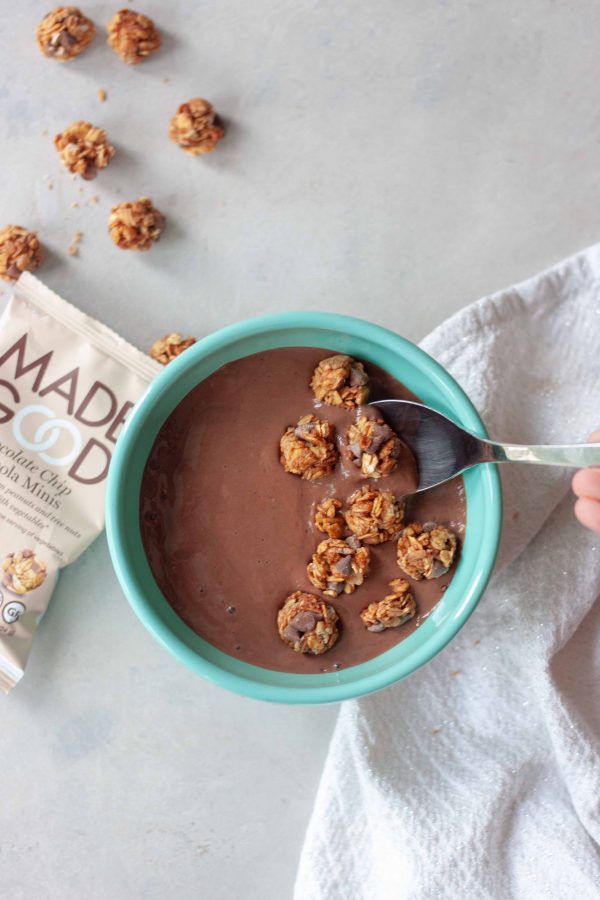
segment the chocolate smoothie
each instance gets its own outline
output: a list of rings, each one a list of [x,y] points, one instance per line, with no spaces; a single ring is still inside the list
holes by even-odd
[[[269,669],[295,673],[321,673],[361,663],[385,651],[412,633],[440,600],[455,570],[432,580],[411,581],[410,589],[417,603],[417,615],[405,624],[377,633],[368,631],[358,615],[368,604],[389,595],[391,579],[406,578],[396,563],[396,541],[392,540],[371,548],[371,565],[364,582],[353,593],[327,598],[339,614],[340,637],[331,649],[319,656],[295,652],[280,639],[276,624],[278,610],[291,592],[302,591],[320,595],[307,578],[306,566],[319,543],[327,537],[315,528],[315,507],[327,497],[338,497],[344,504],[354,491],[367,484],[403,497],[417,482],[411,453],[404,447],[396,470],[375,482],[365,478],[343,453],[332,473],[312,482],[285,471],[279,460],[279,441],[286,428],[310,413],[334,426],[339,447],[358,411],[317,403],[309,385],[315,365],[335,351],[311,348],[287,348],[266,351],[226,364],[191,391],[177,407],[158,433],[143,475],[140,510],[142,539],[156,582],[175,611],[197,633],[219,649],[237,658]],[[450,526],[461,541],[467,519],[462,477],[444,485],[407,499],[404,521],[431,521]],[[376,366],[365,363],[370,379],[370,399],[418,399],[395,379]]]

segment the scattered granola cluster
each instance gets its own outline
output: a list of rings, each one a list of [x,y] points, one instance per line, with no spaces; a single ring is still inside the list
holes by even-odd
[[[297,591],[287,597],[277,616],[277,626],[281,639],[295,651],[309,654],[318,655],[330,649],[335,643],[338,637],[338,617],[333,607],[313,594]]]
[[[317,505],[315,513],[315,526],[317,530],[335,539],[341,538],[345,529],[345,521],[343,516],[339,512],[342,506],[341,501],[330,496]]]
[[[8,225],[0,230],[0,277],[7,281],[16,281],[24,271],[34,271],[42,263],[44,254],[35,232],[31,232],[19,225]]]
[[[154,242],[158,241],[165,222],[165,218],[160,211],[153,206],[150,198],[144,197],[132,202],[121,203],[113,207],[109,219],[109,233],[113,241],[119,248],[128,250],[145,251],[149,250]]]
[[[315,505],[314,528],[328,537],[319,543],[306,569],[309,582],[327,597],[350,594],[363,584],[370,570],[371,554],[369,547],[397,540],[397,564],[404,573],[415,580],[435,578],[447,572],[453,563],[457,545],[456,535],[447,527],[431,523],[423,525],[416,523],[404,527],[404,502],[391,491],[379,490],[368,483],[353,492],[345,504],[335,496],[327,496]],[[281,462],[286,471],[310,479],[320,479],[331,473],[337,462],[333,425],[310,414],[300,419],[297,426],[288,428],[280,440]],[[397,467],[402,448],[401,440],[382,418],[368,418],[359,411],[357,420],[347,429],[345,453],[366,478],[375,479],[388,475]],[[351,410],[360,406],[366,401],[369,379],[362,363],[342,354],[323,359],[314,370],[310,386],[318,402]],[[360,613],[361,620],[369,632],[380,632],[401,626],[416,615],[417,605],[408,580],[396,578],[389,583],[391,591],[382,600],[369,603]],[[315,629],[314,609],[317,603],[323,602],[313,595],[297,592],[288,597],[279,613],[278,626],[281,637],[298,652],[314,652],[303,638]],[[299,598],[310,605],[313,615],[295,621],[294,627],[303,634],[299,639],[294,631],[282,632],[290,622],[283,614]],[[322,653],[333,644],[329,643],[318,650]]]
[[[390,491],[381,491],[365,486],[355,492],[349,499],[345,519],[349,529],[362,541],[366,544],[378,544],[392,539],[401,531],[403,516],[402,504]]]
[[[45,16],[37,26],[36,37],[38,45],[45,56],[62,61],[74,60],[90,43],[96,34],[95,24],[76,7],[57,7]],[[55,137],[54,142],[63,163],[69,171],[87,180],[95,178],[99,170],[107,166],[115,152],[103,130],[83,121],[76,121]],[[198,155],[213,151],[224,135],[225,130],[211,103],[199,96],[180,105],[170,124],[169,137],[190,155]],[[137,65],[161,48],[161,37],[152,18],[125,7],[116,12],[107,24],[107,44],[128,65]],[[109,220],[109,233],[114,243],[121,249],[148,250],[156,242],[165,223],[165,217],[145,198],[113,207]],[[107,99],[106,91],[100,87],[96,93],[101,103]],[[76,255],[76,243],[69,247],[69,255]],[[36,266],[41,262],[41,251]]]
[[[382,419],[371,419],[361,415],[349,428],[347,433],[348,451],[352,460],[365,477],[376,478],[389,475],[396,468],[401,449],[400,439]]]
[[[346,355],[335,355],[321,361],[314,371],[310,385],[317,400],[326,404],[351,408],[357,407],[365,403],[368,396],[368,376],[365,371],[363,364]]]
[[[85,180],[92,180],[96,177],[98,170],[106,167],[114,155],[114,149],[108,141],[105,131],[84,121],[77,121],[68,126],[60,133],[55,136],[54,143],[66,168],[73,173],[79,175]]]
[[[338,454],[333,441],[334,429],[328,422],[323,421],[312,415],[306,415],[299,420],[297,425],[288,427],[280,440],[281,462],[287,472],[298,475],[307,480],[319,479],[330,473],[337,463]]]
[[[457,544],[456,535],[447,527],[430,523],[423,524],[413,523],[403,529],[398,541],[397,554],[398,565],[408,576],[416,580],[436,578],[446,573],[450,568],[454,560]]]
[[[30,549],[26,549],[9,553],[3,563],[3,585],[14,593],[21,595],[29,592],[40,586],[46,578],[47,571],[45,563],[35,555],[34,551]]]
[[[368,630],[372,632],[380,632],[390,628],[394,628],[406,623],[416,615],[416,602],[410,591],[410,586],[408,581],[401,579],[395,579],[390,582],[392,592],[385,596],[383,600],[369,604],[360,614],[361,619]]]
[[[162,365],[166,365],[195,343],[196,339],[192,337],[184,338],[180,333],[172,333],[160,339],[155,342],[150,349],[150,356]]]
[[[122,9],[113,15],[107,25],[109,46],[124,62],[130,65],[136,65],[142,62],[161,47],[161,38],[152,19],[144,15],[129,9]]]
[[[60,61],[69,61],[76,58],[91,42],[95,35],[95,25],[76,7],[57,7],[43,18],[37,28],[36,37],[39,48],[45,56]]]
[[[349,594],[362,584],[369,568],[370,562],[370,554],[368,548],[362,547],[357,538],[351,537],[346,540],[328,538],[319,544],[307,568],[308,577],[311,583],[326,595],[334,597],[343,592]]]
[[[199,155],[213,151],[224,135],[224,127],[215,112],[212,105],[207,100],[198,97],[180,105],[170,124],[169,131],[169,138],[190,155]]]

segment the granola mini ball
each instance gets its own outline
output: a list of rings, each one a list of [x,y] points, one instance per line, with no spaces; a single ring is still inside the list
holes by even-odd
[[[397,553],[398,566],[410,577],[416,580],[436,578],[448,572],[454,560],[457,544],[456,536],[449,528],[433,523],[412,523],[403,529],[398,540]]]
[[[170,139],[188,153],[192,155],[199,155],[213,151],[226,132],[212,105],[207,100],[198,97],[180,105],[176,113],[171,120],[169,130]]]
[[[402,529],[403,511],[401,502],[390,491],[381,491],[365,486],[358,490],[350,497],[345,517],[348,527],[364,544],[378,544],[393,539]]]
[[[346,355],[334,355],[323,360],[318,364],[313,374],[310,385],[317,400],[330,405],[352,408],[360,406],[366,401],[368,394],[368,377],[361,362],[357,361]]]
[[[39,242],[35,232],[31,232],[19,225],[8,225],[0,230],[0,277],[7,281],[14,281],[18,279],[23,271],[35,271],[41,264],[44,257],[43,249]]]
[[[396,468],[398,459],[401,453],[402,445],[400,440],[393,430],[381,419],[371,419],[361,415],[349,428],[347,434],[348,451],[352,460],[365,477],[376,478],[388,475]]]
[[[98,170],[106,167],[115,153],[114,149],[108,141],[106,132],[84,121],[78,121],[69,125],[60,133],[55,136],[54,143],[66,168],[73,173],[79,175],[85,180],[92,180],[96,177]]]
[[[161,47],[161,38],[152,19],[144,15],[129,9],[122,9],[115,13],[107,24],[109,46],[126,64],[137,65]]]
[[[337,450],[333,442],[334,430],[329,423],[309,414],[301,418],[296,426],[290,426],[283,435],[280,441],[280,461],[286,471],[298,475],[307,480],[313,480],[321,478],[330,473],[336,465],[338,456]]]
[[[343,516],[339,514],[342,504],[340,500],[331,497],[327,498],[317,505],[315,513],[315,525],[318,531],[326,534],[331,538],[337,539],[342,537],[346,526]]]
[[[370,560],[370,552],[367,547],[362,547],[357,538],[353,536],[345,540],[329,538],[321,542],[307,567],[308,578],[314,586],[327,595],[334,597],[343,592],[349,594],[362,584],[369,568]]]
[[[162,213],[152,205],[150,198],[141,198],[135,201],[122,203],[112,208],[108,223],[109,233],[114,243],[120,248],[125,250],[148,251],[154,242],[158,241],[166,220]]]
[[[360,612],[360,617],[369,632],[380,632],[390,628],[394,628],[406,623],[416,614],[416,602],[409,590],[410,586],[408,581],[401,579],[395,579],[390,582],[391,591],[382,601],[372,603]]]
[[[89,44],[95,36],[95,27],[93,22],[89,19],[76,7],[58,7],[45,16],[38,25],[36,33],[36,38],[39,48],[45,56],[60,61],[69,61],[77,57]]]
[[[166,365],[195,343],[196,339],[192,337],[184,338],[180,333],[172,333],[154,342],[150,350],[149,355],[162,365]]]
[[[3,563],[3,585],[14,593],[21,595],[29,592],[40,586],[44,582],[47,573],[45,563],[35,555],[34,551],[30,549],[25,549],[13,553],[9,553]]]
[[[333,607],[315,595],[297,590],[287,597],[277,616],[277,627],[281,639],[296,652],[318,655],[330,649],[335,643],[338,637],[338,616]]]

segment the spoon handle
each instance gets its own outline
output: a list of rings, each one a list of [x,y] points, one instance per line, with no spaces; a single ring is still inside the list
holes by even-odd
[[[489,454],[488,461],[503,462],[521,462],[534,464],[553,465],[568,467],[577,467],[600,466],[600,444],[533,445],[529,446],[487,441],[482,441]]]

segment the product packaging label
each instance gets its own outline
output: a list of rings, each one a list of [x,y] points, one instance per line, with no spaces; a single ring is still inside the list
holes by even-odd
[[[0,320],[0,689],[8,692],[22,676],[38,622],[47,607],[60,569],[76,559],[103,529],[106,479],[114,446],[127,415],[161,367],[107,328],[67,303],[29,273],[22,274]]]

